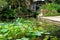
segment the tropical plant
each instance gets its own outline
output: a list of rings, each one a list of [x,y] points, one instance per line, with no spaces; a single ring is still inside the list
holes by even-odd
[[[26,37],[30,38],[38,36],[42,36],[43,32],[44,34],[44,29],[41,27],[37,27],[35,23],[36,22],[27,21],[29,20],[20,19],[18,18],[15,22],[11,23],[1,23],[0,28],[0,39],[1,39],[5,40],[3,39],[9,40],[13,39],[12,40],[18,39],[22,39],[20,38]],[[27,39],[26,38],[26,40],[27,40]]]

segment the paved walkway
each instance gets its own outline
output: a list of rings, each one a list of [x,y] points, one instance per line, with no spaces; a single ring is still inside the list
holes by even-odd
[[[60,22],[60,16],[54,16],[52,17],[42,17],[42,18],[54,21],[56,21]]]
[[[60,27],[60,16],[53,16],[51,17],[40,17],[41,20],[44,21],[52,23],[55,25],[59,25]]]

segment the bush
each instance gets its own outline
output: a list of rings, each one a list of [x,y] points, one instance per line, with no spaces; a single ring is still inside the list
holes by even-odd
[[[47,9],[49,11],[43,15],[45,16],[55,16],[60,15],[59,9],[60,11],[60,5],[52,3],[48,3],[48,4],[43,5],[39,8],[43,9]]]
[[[8,7],[4,7],[0,13],[0,16],[1,20],[6,20],[15,19],[17,16],[16,10],[10,9]]]
[[[50,23],[46,24],[48,23],[42,23],[42,27],[46,30],[48,30],[46,31],[50,33],[50,36],[54,36],[58,38],[60,38],[60,33],[59,35],[60,31],[60,27],[52,24]]]
[[[48,4],[43,5],[39,8],[43,9],[47,9],[51,11],[52,10],[56,10],[60,8],[60,5],[52,3],[48,3]]]
[[[7,4],[6,0],[0,0],[0,13],[2,11],[3,7],[7,6],[8,2]]]
[[[18,7],[17,12],[19,17],[37,17],[35,16],[39,13],[36,12],[33,12],[29,9],[27,9],[24,7]]]
[[[0,39],[6,40],[4,39],[9,40],[13,40],[20,39],[25,37],[28,38],[26,37],[30,38],[33,38],[37,36],[41,36],[44,32],[44,29],[41,27],[36,27],[36,26],[35,22],[30,21],[28,20],[20,19],[18,18],[15,22],[11,23],[1,23],[0,28]]]
[[[58,0],[54,1],[58,4],[60,4],[60,0]]]
[[[0,7],[5,6],[8,4],[5,0],[0,0]]]

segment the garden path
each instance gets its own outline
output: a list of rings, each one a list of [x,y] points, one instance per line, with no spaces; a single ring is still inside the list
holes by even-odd
[[[41,21],[54,24],[55,25],[60,26],[60,16],[52,16],[48,17],[38,17],[42,20]]]

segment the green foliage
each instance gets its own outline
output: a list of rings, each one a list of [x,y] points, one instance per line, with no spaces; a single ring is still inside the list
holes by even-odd
[[[26,15],[26,14],[30,14],[30,12],[28,11],[29,10],[24,7],[19,7],[17,11],[18,11],[23,14]]]
[[[8,20],[6,19],[10,20],[9,19],[15,19],[17,16],[16,10],[10,9],[6,7],[7,8],[3,8],[0,14],[0,18],[3,20]],[[10,17],[11,17],[12,18],[10,18]],[[13,18],[13,17],[14,17],[15,18]]]
[[[0,12],[2,10],[4,6],[7,6],[8,2],[7,4],[6,0],[0,0]]]
[[[35,13],[34,13],[30,10],[25,7],[27,6],[22,6],[20,5],[24,5],[26,4],[22,4],[24,3],[26,2],[24,1],[20,4],[22,0],[0,0],[0,7],[1,5],[0,9],[1,7],[0,12],[0,19],[5,20],[3,21],[7,20],[5,21],[9,20],[8,21],[11,19],[15,19],[17,17],[22,17],[29,16],[33,16],[33,17],[37,14]],[[9,9],[9,6],[11,6],[11,9]],[[2,7],[3,5],[3,9]]]
[[[45,16],[56,16],[60,15],[60,12],[58,12],[60,9],[60,5],[52,3],[48,3],[48,4],[43,5],[39,8],[43,9],[47,9],[49,11],[43,15]]]
[[[50,10],[50,11],[59,9],[60,7],[60,5],[52,3],[48,3],[48,4],[43,5],[39,8],[43,9],[47,9]]]
[[[58,0],[54,1],[58,4],[60,4],[60,0]]]
[[[32,22],[28,20],[20,19],[18,18],[15,22],[11,23],[1,23],[0,28],[0,40],[2,37],[3,40],[6,39],[10,40],[11,39],[19,39],[23,37],[27,37],[32,38],[30,37],[40,36],[44,33],[44,29],[40,27],[37,27],[35,23],[36,22]],[[26,40],[27,40],[27,39],[26,38]]]
[[[24,38],[26,37],[19,39],[15,39],[18,40],[29,40],[29,38]]]
[[[35,16],[39,13],[36,12],[33,12],[29,9],[27,9],[24,7],[19,7],[16,9],[19,16],[24,17],[37,17]]]
[[[0,7],[4,6],[8,5],[7,4],[6,0],[0,0]]]
[[[60,0],[52,0],[53,3],[60,4]]]
[[[54,36],[58,38],[59,38],[60,34],[60,27],[52,24],[51,23],[47,24],[48,23],[43,23],[42,26],[44,24],[45,29],[44,27],[44,29],[51,34],[50,35],[50,36]],[[55,39],[55,38],[51,38],[54,39]],[[59,36],[58,37],[58,35],[59,35]],[[58,39],[56,39],[56,40],[57,40]]]
[[[44,16],[60,16],[60,13],[46,13],[48,14],[44,14]]]

